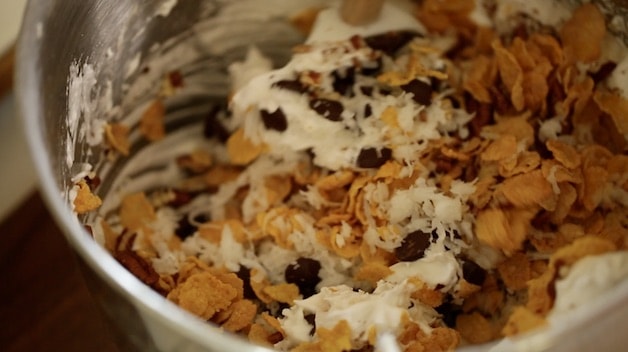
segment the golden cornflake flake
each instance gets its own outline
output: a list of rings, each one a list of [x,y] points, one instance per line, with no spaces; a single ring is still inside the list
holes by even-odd
[[[322,327],[316,329],[316,334],[320,339],[319,343],[322,351],[339,352],[351,350],[352,346],[351,341],[351,328],[349,324],[346,320],[342,320],[330,330]]]
[[[268,347],[271,347],[271,343],[269,341],[269,337],[273,334],[260,324],[254,323],[256,324],[252,324],[247,335],[249,341],[256,344]]]
[[[518,252],[508,258],[497,266],[498,271],[507,288],[514,291],[523,289],[527,287],[527,281],[531,279],[531,271],[530,262],[524,253]]]
[[[570,169],[574,169],[579,167],[581,163],[581,158],[578,152],[571,146],[558,140],[547,140],[546,144],[547,148],[551,151],[556,160],[563,164],[566,168]]]
[[[547,204],[546,201],[555,195],[550,184],[539,168],[537,170],[524,174],[514,176],[506,180],[496,188],[496,194],[501,195],[511,204],[517,207],[528,207]]]
[[[351,171],[345,170],[343,171],[339,171],[326,176],[320,178],[316,181],[315,185],[319,190],[323,191],[327,191],[335,189],[344,187],[350,184],[355,178],[355,174]]]
[[[530,225],[529,221],[531,220],[535,212],[528,210],[504,210],[503,209],[487,209],[479,213],[476,218],[475,231],[478,239],[496,249],[500,249],[506,253],[513,253],[520,250],[525,239]]]
[[[253,291],[256,295],[258,299],[264,303],[268,303],[272,302],[273,298],[264,291],[266,287],[270,286],[270,283],[266,277],[262,275],[259,271],[255,269],[251,269],[250,276],[250,285]]]
[[[498,161],[506,159],[511,157],[516,156],[517,150],[517,141],[515,135],[505,134],[498,139],[492,142],[481,155],[483,160],[490,161]]]
[[[177,158],[177,163],[179,167],[197,174],[207,171],[211,167],[213,163],[213,159],[211,154],[207,151],[199,148],[194,150],[188,154],[181,156]]]
[[[231,305],[232,312],[229,318],[221,325],[225,330],[235,332],[240,331],[244,329],[252,323],[257,313],[257,305],[249,300],[241,300],[237,301]]]
[[[628,100],[625,99],[617,94],[599,91],[594,92],[594,99],[601,110],[610,115],[619,133],[625,136],[628,136]]]
[[[102,205],[102,201],[100,197],[92,193],[91,189],[85,180],[81,180],[76,184],[77,190],[76,196],[73,201],[74,211],[78,214],[83,214],[96,209]]]
[[[131,232],[134,232],[150,223],[156,219],[155,210],[143,192],[126,195],[122,200],[120,210],[120,218],[121,224]]]
[[[142,115],[139,126],[142,134],[150,141],[156,141],[165,137],[164,117],[165,115],[165,107],[161,99],[157,99],[151,103]]]
[[[300,297],[299,288],[295,284],[289,283],[277,284],[279,285],[268,286],[264,287],[263,291],[272,299],[278,302],[284,303],[292,305],[294,301]]]
[[[130,143],[128,139],[129,130],[130,130],[128,126],[118,123],[106,124],[104,130],[106,139],[110,146],[116,150],[121,154],[128,157],[130,150]]]
[[[487,342],[494,338],[494,333],[492,325],[487,319],[477,312],[474,312],[470,314],[461,314],[456,319],[456,327],[462,338],[471,343],[477,344]]]
[[[571,63],[578,61],[588,63],[598,59],[601,54],[601,45],[606,33],[606,27],[604,17],[596,5],[587,2],[575,10],[571,17],[563,26],[560,30],[560,36],[563,46],[566,58]]]
[[[506,324],[502,330],[502,334],[506,336],[511,336],[519,334],[537,328],[547,325],[547,321],[541,316],[535,313],[524,307],[519,306],[514,309],[509,318]]]
[[[255,144],[245,137],[243,128],[241,128],[231,135],[227,142],[227,151],[231,162],[235,165],[246,165],[254,160],[264,151],[265,147],[259,144]]]
[[[229,285],[225,284],[210,273],[206,272],[190,276],[185,282],[169,293],[168,298],[184,309],[206,320],[211,318],[219,311],[228,308],[234,298],[236,297],[237,293],[235,289]]]
[[[389,266],[379,262],[368,262],[363,264],[355,274],[355,278],[358,280],[363,280],[375,285],[379,280],[383,279],[393,273]]]

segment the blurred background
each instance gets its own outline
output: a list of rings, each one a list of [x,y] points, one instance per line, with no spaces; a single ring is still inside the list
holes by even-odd
[[[36,179],[28,150],[23,135],[21,123],[16,114],[13,94],[9,92],[0,96],[0,222],[35,189]],[[0,52],[6,64],[9,59],[5,54],[9,52],[18,35],[23,10],[27,0],[1,0],[0,5]],[[4,72],[1,82],[7,82],[9,78]]]
[[[118,351],[109,327],[87,288],[75,256],[44,204],[37,190],[37,179],[22,128],[22,123],[18,116],[11,87],[13,62],[11,52],[20,28],[22,16],[27,0],[0,0],[0,276],[2,280],[0,287],[0,315],[2,322],[0,333],[0,352],[42,351],[63,351],[68,352],[101,351],[114,352]],[[31,0],[36,4],[43,0]]]

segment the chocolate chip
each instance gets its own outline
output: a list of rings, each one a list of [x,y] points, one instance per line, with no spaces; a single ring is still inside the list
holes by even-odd
[[[380,94],[386,96],[386,95],[390,95],[392,94],[392,90],[391,89],[383,88],[380,87],[378,91],[379,91]]]
[[[197,223],[202,224],[210,221],[211,219],[210,214],[208,213],[198,213],[193,217],[193,221]]]
[[[615,69],[617,65],[615,62],[610,61],[605,63],[599,68],[599,70],[591,75],[592,78],[595,83],[598,83],[606,79]]]
[[[484,269],[474,262],[470,261],[464,261],[462,266],[463,278],[468,282],[480,286],[483,284],[487,274],[486,270]]]
[[[316,329],[315,314],[308,314],[304,316],[304,318],[312,327],[312,329],[310,331],[310,335],[313,335]]]
[[[179,221],[175,230],[175,234],[181,239],[183,240],[192,235],[197,231],[197,227],[190,223],[187,216],[183,216]]]
[[[383,148],[379,151],[375,148],[362,148],[357,158],[357,166],[363,168],[378,168],[384,164],[391,159],[392,155],[392,150],[388,148]]]
[[[272,87],[277,87],[277,88],[296,92],[301,94],[307,92],[308,88],[302,83],[297,79],[293,80],[281,80],[272,84]]]
[[[268,129],[275,130],[281,132],[285,131],[288,125],[286,117],[281,108],[277,108],[274,112],[270,112],[266,110],[261,110],[260,113],[264,126]]]
[[[400,87],[406,92],[413,94],[413,100],[419,104],[424,105],[430,105],[432,98],[432,93],[433,89],[431,85],[420,80],[415,79]]]
[[[360,86],[360,90],[365,96],[372,97],[373,93],[373,89],[374,90],[372,86]]]
[[[372,116],[372,109],[371,105],[367,103],[365,106],[364,111],[364,118],[368,118],[368,117]]]
[[[241,265],[239,270],[236,274],[243,282],[243,290],[244,298],[249,299],[256,299],[257,297],[251,286],[250,281],[250,269],[246,267]]]
[[[458,315],[462,313],[462,308],[458,305],[456,305],[450,302],[445,302],[434,309],[442,316],[443,323],[451,328],[455,328],[456,324],[456,319]]]
[[[351,97],[355,95],[354,94],[352,88],[355,83],[355,67],[350,67],[344,72],[340,72],[336,69],[332,74],[334,80],[332,84],[334,91],[343,96],[347,96]]]
[[[402,242],[399,247],[395,248],[394,253],[396,257],[399,261],[405,262],[414,261],[419,259],[423,257],[426,249],[430,246],[431,240],[431,234],[419,230],[408,233]]]
[[[360,71],[362,75],[369,76],[375,76],[382,72],[381,71],[383,66],[383,65],[381,57],[367,64],[362,66],[361,71]]]
[[[366,44],[372,49],[382,51],[388,55],[392,55],[398,50],[404,46],[408,43],[414,38],[420,36],[420,34],[415,32],[407,31],[391,31],[386,33],[385,33],[367,37],[365,39]]]
[[[316,286],[320,281],[319,273],[321,266],[318,261],[310,258],[305,258],[301,257],[286,267],[284,274],[286,282],[296,284],[299,288],[300,292],[304,297],[308,297],[316,293]]]
[[[310,108],[317,112],[318,114],[331,121],[337,122],[342,120],[341,114],[343,111],[343,106],[340,102],[332,100],[322,98],[313,99],[310,103]]]
[[[430,234],[431,236],[431,241],[432,243],[436,243],[437,242],[439,238],[438,229],[434,228],[431,232]]]
[[[224,112],[224,106],[215,105],[206,116],[204,120],[203,131],[204,136],[209,139],[215,137],[220,141],[224,143],[227,141],[230,136],[229,132],[221,123],[218,118],[220,114]]]

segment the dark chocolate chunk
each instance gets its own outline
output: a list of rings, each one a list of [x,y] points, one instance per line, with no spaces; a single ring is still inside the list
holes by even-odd
[[[601,66],[598,71],[592,74],[591,76],[595,83],[598,83],[606,79],[615,69],[617,65],[615,62],[609,61],[608,61]]]
[[[203,133],[206,138],[211,138],[215,137],[223,143],[227,141],[230,136],[229,132],[218,119],[219,114],[225,110],[223,106],[215,105],[211,110],[206,116],[204,120]]]
[[[354,96],[352,88],[355,83],[355,68],[350,66],[344,73],[337,70],[335,70],[332,74],[334,80],[332,84],[334,91],[338,93],[343,96]]]
[[[375,148],[365,148],[360,150],[360,152],[357,158],[357,166],[363,168],[378,168],[384,164],[391,159],[392,155],[392,150],[388,148],[383,148],[379,151]]]
[[[241,265],[239,270],[236,274],[243,282],[243,290],[244,298],[249,299],[256,299],[257,297],[254,291],[251,286],[250,281],[250,269],[246,267]]]
[[[208,222],[211,220],[209,213],[198,213],[193,217],[193,221],[200,224]]]
[[[385,33],[367,37],[365,39],[366,44],[372,49],[382,51],[388,55],[391,56],[398,50],[410,42],[414,38],[419,36],[420,34],[415,32],[407,31],[392,31]]]
[[[431,232],[431,241],[432,243],[436,243],[438,241],[439,237],[438,231],[435,227]]]
[[[312,335],[314,334],[316,329],[315,314],[308,314],[304,316],[304,318],[312,327],[312,329],[310,331],[310,335]]]
[[[431,234],[419,230],[408,233],[400,245],[400,246],[395,249],[394,253],[398,260],[404,262],[414,261],[419,259],[423,257],[426,249],[430,246],[431,240]]]
[[[432,93],[433,89],[431,85],[420,80],[415,79],[400,87],[406,92],[413,94],[413,100],[419,104],[424,105],[430,105],[432,98]]]
[[[176,230],[175,228],[175,233],[179,238],[183,240],[188,237],[192,235],[197,231],[197,227],[190,223],[187,215],[185,215],[179,220]]]
[[[342,120],[341,114],[343,111],[343,106],[340,102],[333,100],[321,98],[315,98],[310,103],[310,108],[316,111],[320,115],[329,120],[337,122]]]
[[[308,297],[316,293],[316,286],[320,281],[319,273],[321,266],[318,261],[310,258],[305,258],[301,257],[286,267],[284,274],[286,282],[296,284],[299,288],[300,292],[304,297]]]
[[[360,90],[365,96],[372,97],[374,88],[371,86],[360,86]]]
[[[270,112],[266,110],[261,110],[260,114],[265,127],[268,129],[275,130],[281,132],[285,131],[287,129],[288,125],[287,119],[281,108],[277,108],[274,112]]]
[[[462,313],[462,308],[458,305],[456,305],[450,302],[445,302],[434,309],[442,316],[443,321],[449,328],[455,328],[456,324],[456,319],[458,315]]]
[[[375,76],[381,73],[381,72],[383,65],[381,57],[371,63],[368,63],[368,65],[364,65],[361,69],[361,74],[365,76]]]
[[[379,89],[379,93],[382,95],[387,96],[385,95],[390,95],[392,94],[392,90],[387,88],[380,87]]]
[[[296,92],[301,94],[307,92],[308,88],[301,82],[297,79],[293,80],[281,80],[272,84],[272,87],[277,87],[277,88]]]
[[[368,118],[368,117],[372,116],[372,109],[371,105],[367,103],[365,106],[364,111],[364,118]]]
[[[481,286],[483,284],[487,274],[486,270],[484,269],[474,262],[470,261],[464,261],[462,267],[463,274],[463,278],[469,283]]]

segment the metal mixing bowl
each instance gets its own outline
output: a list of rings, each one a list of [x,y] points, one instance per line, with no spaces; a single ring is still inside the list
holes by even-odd
[[[282,61],[290,54],[289,48],[304,38],[283,20],[281,7],[306,6],[301,1],[181,0],[171,10],[167,5],[177,3],[168,0],[142,1],[51,0],[29,2],[19,42],[17,84],[19,106],[45,198],[59,225],[84,264],[85,276],[120,338],[119,344],[126,350],[151,351],[259,351],[265,350],[213,327],[181,310],[138,280],[91,238],[80,220],[71,212],[66,196],[79,161],[103,166],[99,149],[88,144],[68,122],[68,116],[80,117],[81,123],[89,119],[105,119],[132,113],[139,104],[149,101],[161,76],[168,70],[181,69],[191,76],[204,77],[197,82],[200,89],[167,105],[169,115],[177,117],[169,121],[168,129],[178,128],[196,118],[227,94],[226,67],[233,60],[242,58],[250,43],[262,44],[268,54]],[[620,332],[628,327],[628,285],[622,285],[559,326],[517,339],[504,349],[539,350],[615,350],[628,340]],[[134,60],[159,57],[182,44],[196,54],[192,59],[172,58],[161,63],[160,69],[143,76],[145,89],[129,89],[131,83],[142,75],[141,68],[129,66]],[[74,90],[71,86],[71,66],[86,78],[97,79],[88,89]],[[108,177],[126,166],[124,161],[119,161],[113,168],[105,170],[99,193],[105,196],[114,183]],[[220,20],[225,8],[245,3],[230,20]],[[228,29],[211,36],[198,36],[199,32],[217,25]],[[78,106],[102,95],[107,95],[109,102]],[[145,146],[136,140],[131,149],[136,152]],[[88,77],[86,64],[92,65],[94,75]],[[109,106],[121,106],[117,111],[103,111]],[[485,349],[489,346],[478,346],[470,350]],[[205,27],[194,26],[198,23],[206,23]],[[68,155],[75,163],[67,163]],[[166,43],[158,48],[154,43]],[[158,15],[170,11],[168,16]]]

